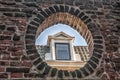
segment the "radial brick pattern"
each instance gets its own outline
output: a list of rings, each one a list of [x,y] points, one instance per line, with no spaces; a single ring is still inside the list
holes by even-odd
[[[33,42],[35,42],[35,38],[43,31],[50,26],[55,24],[60,23],[66,24],[72,27],[76,30],[85,38],[87,42],[89,47],[90,53],[92,56],[85,66],[84,67],[79,69],[80,70],[75,70],[76,76],[77,74],[76,78],[80,78],[88,76],[88,75],[93,73],[99,63],[101,59],[101,57],[95,57],[94,58],[94,54],[96,56],[97,54],[97,53],[101,56],[102,56],[104,48],[104,43],[102,42],[98,42],[100,41],[99,37],[101,37],[101,41],[103,41],[102,36],[98,27],[96,26],[97,24],[92,21],[86,14],[78,9],[77,9],[73,7],[61,5],[54,5],[54,6],[47,8],[39,13],[37,15],[29,24],[27,30],[26,37],[26,41],[29,40],[33,40]],[[49,77],[53,77],[62,78],[66,75],[62,73],[65,71],[61,70],[56,70],[58,69],[48,67],[48,65],[44,62],[42,61],[38,54],[33,47],[30,46],[35,46],[34,44],[30,43],[31,44],[26,44],[26,48],[28,51],[27,50],[28,57],[30,54],[30,58],[36,66],[37,68],[41,73],[42,74],[47,75]],[[75,74],[73,72],[71,73],[67,71],[65,72],[69,74],[71,74],[66,76],[73,77],[74,80],[74,78]],[[46,73],[45,71],[46,67],[49,71]],[[36,33],[30,31],[35,31],[36,29]],[[50,15],[48,12],[48,10],[51,13]],[[49,73],[51,74],[50,76],[47,74]],[[86,65],[90,64],[89,65],[91,66],[86,66]],[[99,36],[98,39],[96,36]],[[93,42],[96,41],[95,43]],[[67,7],[67,11],[66,9]],[[95,40],[94,39],[95,36]],[[35,59],[37,60],[34,60]],[[92,69],[94,70],[91,70]]]
[[[120,78],[120,23],[120,1],[118,0],[0,0],[0,80],[38,80],[45,79],[43,80],[52,79],[50,80],[56,79],[74,79],[79,80],[77,79],[106,80],[119,80]],[[37,53],[35,45],[35,40],[38,36],[42,32],[47,28],[58,23],[60,23],[65,24],[70,26],[80,33],[84,38],[89,46],[88,45],[90,52],[90,58],[87,62],[82,68],[72,71],[63,70],[59,70],[50,66],[39,57],[41,56]]]

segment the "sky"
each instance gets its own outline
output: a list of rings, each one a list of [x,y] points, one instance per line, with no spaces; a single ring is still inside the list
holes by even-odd
[[[67,25],[63,24],[58,23],[60,24],[56,24],[52,26],[51,26],[43,31],[38,37],[36,40],[35,45],[46,45],[47,44],[47,40],[49,35],[53,35],[62,31],[63,32],[71,36],[75,37],[74,46],[87,46],[87,44],[84,38],[74,29]]]

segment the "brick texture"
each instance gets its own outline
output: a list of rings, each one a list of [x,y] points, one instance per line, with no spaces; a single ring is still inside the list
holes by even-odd
[[[36,80],[37,79],[70,79],[79,79],[81,78],[88,79],[119,80],[120,78],[120,16],[120,1],[118,0],[0,0],[0,80],[4,79],[17,80],[31,80],[32,78]],[[71,26],[75,26],[75,21],[79,20],[77,18],[81,19],[88,27],[90,31],[93,38],[93,42],[95,44],[89,47],[94,47],[92,56],[85,66],[81,69],[69,72],[68,71],[58,70],[56,68],[52,68],[40,59],[34,46],[34,40],[37,33],[38,26],[42,25],[45,21],[49,20],[50,17],[56,15],[60,16],[58,20],[52,20],[54,23],[51,22],[47,24],[44,25],[47,26],[47,27],[57,23],[57,21],[67,24]],[[68,13],[71,15],[75,15],[70,18],[70,20],[64,22],[65,18],[63,14],[64,13]],[[85,32],[81,35],[86,37],[85,38],[89,41],[89,44],[92,44],[92,40],[89,36],[89,35],[85,36]],[[37,71],[31,69],[33,65],[36,66]],[[79,27],[73,27],[78,31],[79,31]],[[41,33],[44,29],[44,26],[41,30]],[[73,25],[71,23],[74,21]],[[54,19],[56,18],[51,18]]]

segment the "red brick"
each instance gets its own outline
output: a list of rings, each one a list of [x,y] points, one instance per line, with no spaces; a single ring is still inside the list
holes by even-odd
[[[0,46],[0,50],[5,50],[7,48],[4,46]]]
[[[9,64],[9,62],[7,61],[0,61],[0,66],[8,66]]]
[[[5,71],[5,67],[0,66],[0,72],[4,72]]]
[[[11,61],[10,64],[10,66],[21,66],[21,62],[19,61]]]
[[[24,26],[26,26],[26,19],[22,18],[17,18],[16,21],[20,22],[18,23]]]
[[[22,66],[31,67],[32,65],[33,64],[29,61],[23,61],[22,64]]]
[[[22,41],[14,41],[14,44],[17,45],[24,45],[24,42]]]
[[[101,79],[104,80],[108,80],[107,74],[103,74]]]
[[[29,60],[28,56],[23,55],[22,57],[22,61],[29,61]]]
[[[1,78],[8,78],[8,73],[0,73],[0,76],[1,80],[3,79]]]
[[[13,33],[14,32],[7,31],[3,31],[3,34],[6,35],[12,35]]]
[[[16,60],[14,61],[19,60],[21,59],[20,56],[12,56],[11,55],[10,60]]]
[[[12,45],[12,41],[10,40],[3,40],[0,42],[2,46],[11,46]]]
[[[8,55],[4,55],[0,58],[3,60],[10,60],[10,56]]]
[[[11,78],[22,78],[23,77],[23,73],[11,73]]]
[[[20,32],[21,31],[25,31],[27,29],[23,27],[19,27]]]
[[[23,55],[23,51],[15,51],[17,52],[12,52],[11,55],[14,56],[19,56]]]

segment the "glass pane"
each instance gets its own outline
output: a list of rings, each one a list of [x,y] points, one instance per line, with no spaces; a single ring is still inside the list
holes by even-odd
[[[57,43],[55,44],[56,48],[56,59],[59,60],[70,60],[70,56],[69,45],[68,43]]]

